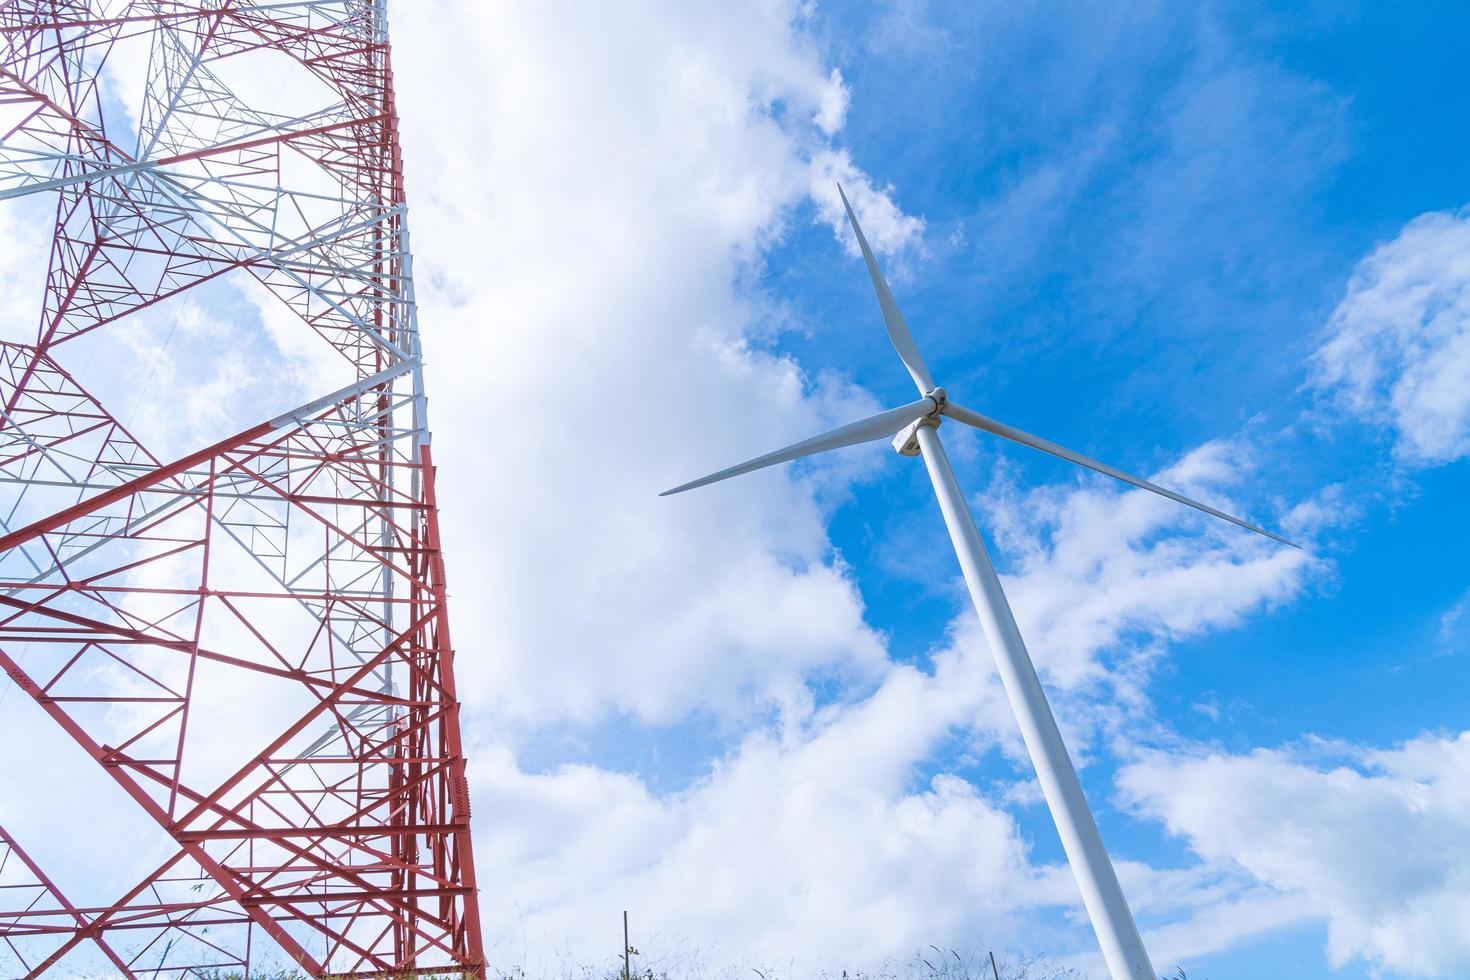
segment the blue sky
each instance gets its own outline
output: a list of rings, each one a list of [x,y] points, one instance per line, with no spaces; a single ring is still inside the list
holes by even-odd
[[[841,126],[825,134],[801,128],[822,104],[798,84],[783,92],[760,63],[743,80],[755,143],[781,128],[802,153],[839,152],[890,205],[875,236],[901,304],[941,383],[980,410],[1140,473],[1158,474],[1211,444],[1231,458],[1195,486],[1308,542],[1308,563],[1266,571],[1269,549],[1165,507],[1121,539],[1088,540],[1087,526],[1120,519],[1121,489],[1050,459],[949,429],[962,477],[1007,573],[1023,580],[1022,622],[1035,648],[1076,626],[1059,610],[1036,612],[1048,593],[1110,598],[1169,570],[1209,580],[1179,608],[1128,597],[1090,623],[1103,638],[1038,655],[1043,667],[1068,655],[1092,679],[1067,682],[1056,700],[1085,757],[1084,779],[1129,882],[1152,875],[1180,891],[1140,909],[1160,962],[1202,975],[1451,976],[1470,962],[1434,929],[1394,919],[1393,907],[1449,917],[1463,877],[1345,871],[1374,811],[1332,790],[1342,780],[1401,799],[1411,786],[1442,788],[1450,770],[1394,770],[1396,745],[1452,753],[1465,720],[1463,596],[1463,453],[1417,459],[1383,411],[1348,404],[1316,353],[1376,296],[1350,304],[1349,285],[1366,260],[1421,215],[1460,208],[1470,140],[1464,130],[1455,7],[1131,5],[1126,11],[1065,5],[825,4],[803,13],[778,5],[816,77],[835,68],[846,106]],[[938,664],[973,641],[953,559],[921,468],[878,451],[706,493],[716,521],[743,496],[781,509],[810,502],[825,539],[784,558],[838,569],[882,653],[881,666],[819,656],[794,674],[809,702],[800,721],[768,690],[729,707],[717,677],[657,705],[616,689],[578,721],[511,736],[519,780],[631,779],[661,816],[718,793],[762,738],[795,739],[879,702],[902,664],[951,684]],[[757,423],[701,438],[660,470],[674,483],[845,419],[824,407],[857,389],[859,408],[908,400],[908,381],[883,336],[867,279],[822,190],[792,192],[733,249],[731,342],[750,360],[778,357],[800,369],[809,415],[767,432]],[[851,951],[852,958],[902,954],[903,943],[989,941],[1017,951],[1048,952],[1086,970],[1089,938],[1068,900],[1015,895],[1066,888],[1057,841],[993,703],[983,723],[947,725],[904,755],[882,793],[896,806],[930,792],[934,777],[958,776],[1014,823],[1028,861],[988,914],[940,916]],[[677,61],[712,57],[703,17],[661,19]],[[679,862],[664,852],[608,873],[613,890],[637,896]],[[1271,855],[1313,824],[1320,805],[1323,835],[1344,841],[1291,869]],[[585,49],[578,26],[541,24],[526,56]],[[752,912],[727,943],[770,951],[782,928]],[[1271,770],[1302,785],[1303,811],[1240,803],[1272,797]],[[672,300],[695,337],[720,318],[719,302]],[[710,937],[697,921],[649,910],[664,935]],[[549,932],[578,918],[549,901],[527,916]],[[1093,575],[1112,546],[1137,559],[1125,570]],[[663,412],[658,391],[629,390],[615,396]],[[658,88],[659,60],[626,69]],[[619,162],[607,162],[605,193],[619,193]],[[1195,800],[1169,797],[1201,770]],[[690,211],[727,204],[714,194],[684,202]],[[859,761],[824,772],[839,789]],[[1447,278],[1440,301],[1452,307],[1460,282]],[[753,596],[736,615],[769,614]],[[696,847],[699,817],[677,846]],[[947,899],[915,890],[921,908]]]
[[[430,369],[446,475],[446,527],[496,554],[450,560],[460,593],[493,596],[465,631],[491,658],[465,668],[485,710],[473,716],[483,859],[504,886],[486,905],[507,956],[543,964],[550,945],[596,960],[609,910],[630,907],[650,949],[693,951],[707,963],[839,969],[907,955],[928,943],[1042,953],[1097,976],[1091,938],[975,626],[922,468],[878,447],[659,502],[654,491],[910,397],[831,187],[845,181],[936,377],[967,405],[1290,532],[1309,546],[1298,556],[1035,454],[947,427],[948,444],[1003,572],[1157,962],[1199,976],[1458,976],[1470,965],[1457,925],[1468,900],[1462,799],[1466,616],[1464,461],[1465,202],[1461,9],[1346,6],[768,3],[732,11],[638,3],[616,18],[505,5],[470,23],[458,45],[486,94],[483,132],[446,137],[427,45],[408,14],[400,28],[404,114],[426,316],[461,350],[493,355],[489,390],[466,361]],[[468,462],[480,420],[551,389],[559,409],[502,438],[510,470]],[[483,232],[435,224],[454,208],[486,217]]]
[[[913,397],[836,201],[836,180],[847,188],[936,378],[963,404],[1291,534],[1308,549],[1298,554],[1038,454],[947,425],[942,433],[1003,576],[1156,962],[1196,977],[1458,977],[1470,974],[1469,765],[1470,579],[1462,559],[1470,433],[1470,257],[1467,10],[1455,4],[1127,5],[815,2],[550,4],[432,1],[394,6],[395,61],[486,922],[493,959],[536,975],[612,961],[625,907],[648,963],[808,975],[906,959],[929,944],[1036,955],[1100,977],[1092,937],[969,605],[922,466],[879,445],[661,500],[665,487]],[[324,349],[259,295],[224,281],[76,354],[84,381],[133,404],[132,427],[163,448],[196,446],[319,393]],[[0,211],[0,312],[29,332],[44,220]],[[119,106],[136,103],[140,62],[116,59]],[[63,832],[35,846],[66,864]]]

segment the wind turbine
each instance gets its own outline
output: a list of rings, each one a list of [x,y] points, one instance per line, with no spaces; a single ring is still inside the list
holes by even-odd
[[[923,458],[972,599],[1108,967],[1112,980],[1157,980],[1154,971],[1007,600],[941,442],[937,428],[946,417],[1148,490],[1292,547],[1300,547],[1274,533],[1101,462],[951,402],[945,390],[935,385],[840,184],[838,189],[873,284],[890,339],[922,397],[914,401],[665,491],[664,497],[791,460],[888,437],[899,454]]]

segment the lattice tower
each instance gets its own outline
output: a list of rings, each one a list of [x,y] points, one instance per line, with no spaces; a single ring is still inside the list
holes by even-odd
[[[465,781],[384,0],[115,0],[0,0],[0,198],[54,198],[54,232],[35,342],[0,344],[0,650],[9,701],[0,701],[0,737],[27,697],[77,749],[56,760],[55,780],[74,762],[102,768],[109,793],[144,816],[168,848],[133,885],[96,897],[105,868],[90,876],[48,874],[35,843],[16,839],[14,815],[45,813],[48,788],[0,801],[0,837],[0,975],[259,976],[285,967],[315,975],[476,975],[483,967]],[[230,283],[267,293],[299,331],[314,331],[341,369],[306,405],[260,413],[232,435],[185,454],[153,452],[78,379],[79,337],[129,330],[140,317]],[[225,762],[206,751],[225,722],[240,751]],[[240,86],[266,73],[275,103]],[[212,705],[249,703],[255,716],[242,719]],[[132,113],[116,90],[133,78]],[[108,823],[111,796],[88,819]]]

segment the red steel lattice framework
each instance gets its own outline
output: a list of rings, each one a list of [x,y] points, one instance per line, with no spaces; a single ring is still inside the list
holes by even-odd
[[[45,194],[55,198],[55,231],[36,342],[0,346],[0,660],[14,696],[28,695],[171,840],[170,853],[108,903],[75,902],[10,831],[0,826],[0,976],[76,971],[133,977],[258,975],[286,967],[317,975],[476,975],[483,969],[464,770],[422,379],[384,0],[0,0],[0,199]],[[156,457],[67,370],[70,340],[97,330],[128,330],[129,316],[221,277],[258,281],[344,358],[349,385],[178,459]],[[201,749],[220,715],[195,706],[203,689],[251,691],[264,710],[227,766]],[[118,126],[115,50],[147,52],[137,121]],[[290,109],[265,108],[228,83],[240,70],[281,72],[280,90]]]

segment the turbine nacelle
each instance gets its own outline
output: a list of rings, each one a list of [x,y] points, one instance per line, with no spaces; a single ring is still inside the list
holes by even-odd
[[[892,439],[892,446],[898,454],[909,457],[916,457],[922,454],[918,435],[918,429],[923,426],[938,427],[942,421],[941,416],[948,396],[942,387],[935,387],[925,396],[937,403],[935,411],[912,422],[902,428]]]

